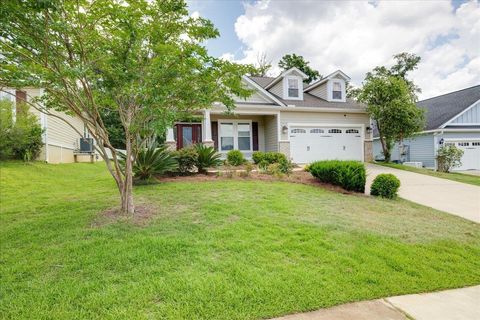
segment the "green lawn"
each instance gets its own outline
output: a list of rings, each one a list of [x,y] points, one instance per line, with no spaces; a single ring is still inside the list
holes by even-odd
[[[363,196],[339,194],[316,187],[282,182],[263,182],[232,180],[195,183],[175,182],[135,188],[136,202],[156,206],[157,216],[146,225],[136,225],[127,220],[99,225],[99,212],[116,204],[117,196],[113,182],[102,164],[81,164],[59,165],[4,163],[0,165],[1,208],[0,213],[0,318],[7,319],[257,319],[326,307],[347,302],[395,295],[480,284],[480,225],[402,200],[388,201]]]
[[[418,168],[407,166],[400,164],[379,162],[375,162],[375,164],[398,169],[404,170],[432,176],[469,184],[473,185],[480,186],[480,176],[477,176],[468,174],[452,172],[448,173],[440,172],[424,168]]]

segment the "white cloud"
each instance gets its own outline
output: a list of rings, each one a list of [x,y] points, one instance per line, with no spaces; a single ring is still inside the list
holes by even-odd
[[[286,53],[296,53],[302,55],[311,62],[311,65],[325,75],[336,69],[341,69],[351,76],[354,84],[359,86],[366,72],[378,65],[387,65],[391,63],[393,54],[404,52],[415,53],[423,57],[419,69],[412,73],[412,78],[423,90],[422,97],[427,97],[459,89],[480,83],[480,6],[478,0],[464,3],[456,11],[448,1],[380,1],[373,3],[354,1],[272,1],[245,4],[245,13],[236,20],[235,27],[236,34],[245,45],[244,56],[240,61],[246,63],[254,63],[259,52],[265,52],[275,63]],[[232,60],[232,55],[225,56]]]

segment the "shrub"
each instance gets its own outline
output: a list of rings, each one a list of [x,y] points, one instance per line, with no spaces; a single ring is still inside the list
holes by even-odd
[[[254,167],[252,163],[251,162],[247,162],[245,165],[245,170],[246,176],[249,176],[252,171],[253,171]]]
[[[349,161],[329,160],[327,161],[320,161],[312,163],[309,167],[309,172],[315,177],[321,181],[327,183],[340,186],[346,190],[360,192],[364,192],[366,180],[366,171],[363,163],[356,161]]]
[[[464,151],[458,148],[454,145],[444,145],[437,150],[437,157],[438,170],[442,172],[448,172],[452,169],[461,165],[461,159],[463,155]]]
[[[242,164],[246,161],[242,152],[238,150],[232,150],[227,153],[227,160],[228,164],[235,166],[243,165]]]
[[[195,145],[195,149],[197,153],[197,160],[195,165],[200,173],[206,173],[206,168],[212,167],[216,167],[221,165],[222,161],[220,158],[220,154],[216,152],[214,148],[206,146],[202,144]]]
[[[291,173],[292,173],[293,166],[292,162],[286,159],[286,156],[285,158],[280,160],[278,163],[280,172],[288,175]]]
[[[259,162],[258,165],[259,170],[263,172],[266,172],[269,165],[268,161],[264,160],[263,160]]]
[[[279,163],[282,161],[287,161],[287,160],[286,156],[282,153],[276,152],[263,152],[257,151],[252,154],[252,160],[253,160],[255,164],[259,164],[260,162],[265,161],[269,163],[270,164],[275,163]]]
[[[395,198],[398,190],[400,186],[400,182],[398,178],[392,174],[379,174],[374,180],[372,184],[370,194],[374,196],[378,196],[391,199]]]
[[[22,108],[23,112],[17,114],[16,121],[13,121],[12,110],[13,107],[11,102],[6,100],[0,100],[0,159],[7,159],[12,158],[26,161],[30,161],[38,157],[43,146],[42,137],[43,129],[42,129],[36,116],[28,112],[29,107],[25,104]]]
[[[132,169],[135,177],[140,180],[146,180],[150,179],[153,175],[162,175],[168,172],[171,172],[177,169],[178,165],[177,161],[170,151],[168,151],[166,146],[161,146],[157,148],[156,144],[149,147],[141,151],[140,151],[136,159]]]
[[[193,171],[197,163],[198,155],[197,150],[193,147],[186,147],[188,148],[183,148],[174,152],[173,154],[175,157],[177,161],[178,165],[178,172],[181,174],[187,174]]]

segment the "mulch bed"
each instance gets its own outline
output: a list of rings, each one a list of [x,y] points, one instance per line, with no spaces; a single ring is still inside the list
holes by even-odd
[[[243,175],[239,172],[233,172],[231,176],[225,173],[220,175],[210,174],[209,175],[197,174],[185,176],[177,176],[159,177],[157,178],[159,183],[168,182],[195,182],[216,181],[233,180],[231,179],[250,181],[281,181],[314,186],[345,194],[361,194],[345,190],[340,187],[320,182],[309,173],[304,171],[295,171],[288,176],[286,175],[280,177],[273,175],[265,174],[257,172],[252,172],[247,176]]]

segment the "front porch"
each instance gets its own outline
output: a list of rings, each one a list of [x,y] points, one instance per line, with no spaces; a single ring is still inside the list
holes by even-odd
[[[254,151],[279,151],[279,135],[280,137],[279,112],[274,112],[236,111],[230,115],[220,110],[204,110],[202,113],[202,121],[196,122],[177,122],[172,128],[168,128],[166,142],[171,150],[177,150],[191,145],[197,143],[202,143],[206,145],[212,146],[224,157],[229,150],[240,150],[248,160]]]

